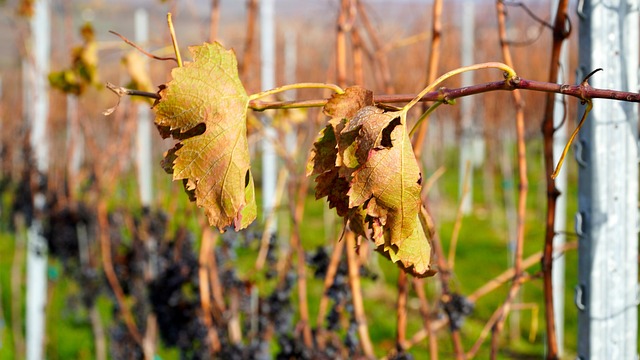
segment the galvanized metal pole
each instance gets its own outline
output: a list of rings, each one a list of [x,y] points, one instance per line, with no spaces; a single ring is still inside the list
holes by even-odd
[[[275,87],[275,21],[274,0],[261,0],[259,9],[260,19],[261,77],[261,90],[267,90]],[[262,180],[263,212],[265,220],[274,209],[276,194],[277,170],[277,158],[273,142],[277,135],[276,131],[271,124],[271,119],[266,115],[262,118],[265,124],[265,132],[262,141]],[[266,230],[274,234],[277,229],[277,221],[272,221],[270,228]]]
[[[31,134],[31,145],[34,152],[38,176],[43,176],[47,173],[49,162],[49,153],[47,127],[49,107],[47,75],[49,71],[50,48],[50,11],[49,0],[37,0],[34,5],[34,12],[31,22],[31,52],[32,58],[27,63],[27,85],[30,90],[26,93],[28,97],[24,103],[33,108],[28,117]],[[43,233],[42,224],[38,214],[45,209],[46,201],[45,194],[38,190],[34,193],[33,206],[36,214],[28,230],[27,275],[26,302],[26,359],[31,360],[39,360],[44,358],[45,313],[47,294],[47,245]]]
[[[555,217],[554,224],[555,224],[553,244],[554,248],[552,270],[552,288],[556,335],[558,351],[558,355],[562,357],[564,350],[564,317],[565,295],[565,252],[555,250],[560,248],[566,243],[567,199],[567,171],[561,171],[555,180],[555,184],[560,194],[556,201]],[[565,119],[567,115],[565,100],[562,95],[556,95],[553,118],[553,122],[555,130],[553,138],[553,163],[557,164],[567,141],[567,125]],[[560,51],[560,61],[557,82],[563,84],[566,80],[565,73],[568,62],[568,42],[564,41]],[[555,0],[551,2],[551,9],[552,13],[557,10],[559,0]],[[551,19],[555,19],[556,15],[555,12]]]
[[[576,217],[576,231],[579,236],[579,284],[576,289],[576,304],[578,308],[578,359],[637,359],[638,248],[638,104],[601,100],[593,100],[593,109],[580,135],[576,155],[579,166],[578,201],[579,211]],[[597,68],[604,68],[603,72],[595,74],[589,81],[592,86],[638,92],[639,12],[640,0],[584,0],[579,6],[580,24],[580,72],[582,76]]]

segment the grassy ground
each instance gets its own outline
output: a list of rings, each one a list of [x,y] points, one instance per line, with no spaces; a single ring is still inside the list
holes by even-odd
[[[497,199],[486,199],[483,194],[482,171],[477,169],[474,187],[474,212],[463,219],[457,251],[455,273],[451,289],[462,294],[468,294],[508,268],[506,225],[500,188],[496,188]],[[52,260],[47,323],[47,358],[52,359],[93,359],[94,346],[88,314],[74,303],[74,294],[78,292],[78,285],[61,271],[61,265]],[[364,280],[363,285],[364,297],[370,333],[377,353],[380,357],[394,347],[396,321],[395,312],[397,267],[375,254],[371,266],[381,274],[379,281]],[[520,336],[514,340],[509,337],[510,329],[506,329],[503,337],[501,358],[525,359],[542,357],[544,353],[544,325],[541,280],[534,280],[523,287],[521,302],[537,306],[537,311],[526,310],[520,311]],[[526,232],[525,257],[542,249],[543,238],[544,192],[539,155],[534,148],[530,153],[530,189]],[[0,236],[0,276],[2,315],[5,323],[0,323],[0,360],[15,358],[11,330],[10,270],[13,259],[15,240],[13,236],[4,231]],[[448,251],[455,216],[457,185],[457,173],[449,170],[438,183],[442,195],[434,214],[445,251]],[[505,300],[507,285],[478,300],[474,313],[466,320],[461,332],[464,346],[467,351],[477,339],[482,328],[493,312]],[[577,281],[577,258],[574,251],[567,254],[565,341],[568,358],[576,351],[577,314],[572,302],[572,290]],[[323,217],[325,205],[309,196],[302,229],[304,247],[309,251],[326,242]],[[190,211],[178,184],[172,184],[164,178],[157,182],[167,196],[161,199],[161,206],[169,207],[172,202],[178,201],[173,225],[188,223],[192,228],[197,229],[197,222]],[[421,327],[421,319],[415,298],[412,293],[408,306],[408,337]],[[321,289],[321,281],[309,281],[309,304],[313,326],[316,318]],[[98,307],[106,329],[110,325],[112,305],[104,296],[99,299]],[[446,359],[453,353],[447,330],[438,334],[441,356]],[[136,187],[128,183],[113,199],[113,203],[126,202]],[[256,253],[249,249],[237,260],[249,270]],[[418,358],[426,358],[428,349],[426,340],[410,351]],[[158,356],[163,359],[174,359],[179,357],[175,350],[160,349]],[[569,190],[569,215],[575,212],[575,186]],[[427,292],[432,294],[437,285],[435,280],[427,279]],[[487,358],[489,346],[487,341],[477,358]],[[455,160],[452,155],[448,169],[456,169]],[[528,271],[535,274],[541,267],[536,264]],[[568,183],[576,184],[573,175]],[[532,335],[529,330],[537,323]]]

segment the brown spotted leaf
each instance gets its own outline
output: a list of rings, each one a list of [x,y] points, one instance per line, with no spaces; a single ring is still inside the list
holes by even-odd
[[[381,114],[373,113],[363,122],[361,133],[368,133],[370,129],[380,129],[385,126],[380,132],[380,140],[375,140],[362,136],[359,141],[360,151],[368,151],[368,157],[365,163],[354,172],[349,193],[349,207],[356,207],[362,205],[371,198],[376,198],[376,205],[388,209],[384,225],[390,230],[390,243],[399,247],[404,240],[413,234],[418,223],[417,216],[420,206],[421,176],[405,126],[405,122],[398,113],[387,113]]]
[[[324,113],[331,117],[327,126],[321,132],[312,150],[307,169],[309,175],[316,174],[316,198],[327,197],[330,207],[335,207],[339,215],[348,220],[351,229],[360,235],[373,240],[378,250],[406,271],[418,276],[431,276],[434,272],[430,269],[431,249],[428,238],[418,220],[420,205],[421,177],[406,128],[405,112],[388,112],[373,105],[372,94],[359,88],[347,88],[344,94],[336,95],[325,106]]]
[[[163,167],[173,172],[173,180],[183,180],[186,190],[195,194],[197,206],[204,208],[210,223],[222,231],[231,224],[238,230],[247,227],[256,217],[256,209],[248,148],[246,118],[249,98],[238,76],[236,59],[233,51],[224,49],[219,43],[209,44],[189,47],[193,58],[192,62],[172,70],[172,80],[159,90],[160,98],[154,106],[156,114],[155,122],[163,136],[170,136],[179,141],[178,145],[167,153]]]

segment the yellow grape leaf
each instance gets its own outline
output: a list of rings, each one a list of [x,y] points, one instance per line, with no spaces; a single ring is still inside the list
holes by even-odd
[[[173,173],[173,180],[183,180],[186,190],[194,195],[198,206],[204,208],[210,224],[222,230],[231,225],[238,231],[248,225],[256,218],[256,208],[253,179],[251,174],[246,120],[249,98],[238,76],[237,62],[233,51],[224,49],[219,43],[209,44],[189,47],[193,58],[192,62],[172,70],[172,80],[159,90],[160,98],[153,107],[156,113],[155,121],[163,138],[170,136],[180,142],[166,154],[162,167]]]
[[[400,246],[392,245],[388,240],[388,236],[385,236],[385,242],[376,249],[396,264],[399,260],[404,269],[415,276],[420,277],[433,276],[437,272],[430,268],[431,252],[431,246],[419,221],[418,225],[414,228],[414,232],[410,236],[406,238]]]

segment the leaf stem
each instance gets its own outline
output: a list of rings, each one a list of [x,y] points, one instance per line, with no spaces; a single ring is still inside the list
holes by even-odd
[[[411,130],[409,134],[410,139],[411,138],[417,130],[423,121],[437,108],[442,104],[445,102],[443,101],[437,101],[428,108],[420,117],[414,125]]]
[[[320,88],[329,89],[339,94],[343,94],[344,90],[340,87],[338,85],[326,83],[297,83],[285,85],[272,89],[250,95],[249,98],[250,101],[262,98],[278,93],[290,90],[303,89]]]
[[[502,70],[505,72],[505,77],[507,82],[517,77],[515,70],[505,64],[498,62],[487,62],[458,68],[450,71],[442,75],[438,78],[421,92],[410,102],[403,107],[401,111],[405,113],[421,100],[422,97],[428,93],[433,91],[439,84],[445,81],[445,80],[454,76],[465,72],[483,69],[494,68]]]
[[[172,20],[172,16],[171,12],[167,12],[167,21],[169,29],[173,47],[176,56],[176,60],[179,68],[183,66],[183,64],[181,56],[178,45],[174,27]]]
[[[586,102],[586,108],[580,121],[578,125],[570,137],[564,148],[557,165],[552,175],[551,176],[553,180],[558,176],[561,169],[566,156],[573,142],[579,131],[583,125],[589,113],[592,109],[593,105],[591,100],[587,99]]]

